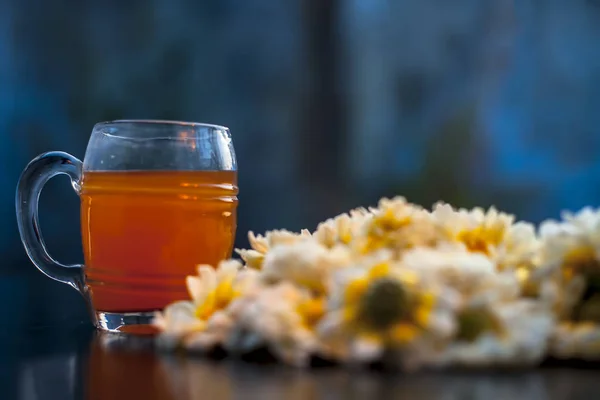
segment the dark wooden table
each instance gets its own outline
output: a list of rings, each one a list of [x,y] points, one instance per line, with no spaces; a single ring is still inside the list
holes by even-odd
[[[97,334],[87,326],[67,331],[46,330],[4,334],[0,351],[0,399],[47,400],[92,399],[109,400],[130,399],[171,399],[175,400],[198,399],[390,399],[520,399],[589,399],[600,398],[600,371],[587,364],[566,366],[550,365],[540,369],[515,372],[504,371],[470,372],[466,371],[424,372],[413,374],[376,370],[351,370],[331,366],[300,370],[272,363],[163,356],[153,352],[148,338],[131,338]]]

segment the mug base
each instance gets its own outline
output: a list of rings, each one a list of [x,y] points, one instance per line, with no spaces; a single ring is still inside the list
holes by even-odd
[[[96,311],[96,326],[99,330],[108,332],[129,334],[136,335],[154,335],[158,333],[158,331],[152,324],[155,314],[154,312],[137,312],[119,313]]]

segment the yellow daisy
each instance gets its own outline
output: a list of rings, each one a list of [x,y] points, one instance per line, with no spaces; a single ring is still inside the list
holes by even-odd
[[[530,365],[540,363],[546,354],[548,340],[551,334],[553,325],[553,318],[549,311],[534,301],[517,299],[509,302],[495,303],[484,306],[473,306],[462,309],[457,315],[458,325],[456,337],[441,353],[439,359],[439,365],[463,365],[471,367],[476,367],[496,365]]]
[[[274,230],[266,232],[265,236],[259,235],[255,235],[251,230],[248,234],[248,238],[252,249],[235,249],[235,251],[244,261],[249,268],[260,270],[262,266],[266,254],[273,248],[280,245],[288,245],[305,239],[311,237],[309,230],[302,230],[300,234],[291,232],[286,230]]]
[[[523,296],[531,298],[538,298],[540,288],[534,276],[540,266],[540,262],[541,243],[533,225],[525,222],[518,222],[511,227],[508,232],[504,242],[498,252],[497,263],[497,269],[500,271],[512,271],[517,277]]]
[[[385,261],[377,263],[370,268],[341,271],[337,278],[326,315],[317,326],[322,343],[322,351],[325,355],[343,359],[356,359],[360,361],[370,361],[380,355],[386,349],[404,348],[420,338],[431,326],[431,318],[438,304],[438,299],[435,292],[422,287],[417,274],[394,266]]]
[[[404,250],[419,246],[428,246],[435,245],[440,238],[439,232],[430,215],[426,210],[409,203],[402,197],[397,197],[393,199],[382,199],[377,208],[371,209],[373,216],[367,220],[363,228],[362,237],[357,242],[357,246],[360,253],[365,254],[371,253],[384,248],[391,249],[398,255]]]
[[[362,227],[367,220],[372,216],[370,212],[363,208],[359,208],[327,220],[319,224],[316,230],[313,234],[314,239],[324,246],[330,248],[340,244],[345,245],[349,245],[360,232]]]
[[[157,313],[154,320],[154,324],[162,333],[166,341],[174,345],[184,343],[194,335],[206,331],[208,327],[215,326],[215,322],[222,320],[222,312],[251,285],[255,277],[255,272],[251,270],[239,270],[243,267],[237,260],[221,261],[216,269],[209,265],[199,265],[198,270],[198,276],[188,276],[186,280],[188,291],[192,299],[191,301],[182,301],[171,304],[162,312]],[[211,319],[216,315],[217,319],[211,323]],[[224,326],[220,322],[219,327]]]
[[[554,308],[558,316],[563,320],[567,321],[600,323],[600,211],[586,208],[575,214],[563,213],[563,222],[551,221],[545,221],[540,228],[540,233],[542,241],[541,260],[542,265],[539,277],[545,289],[544,294],[551,294]]]
[[[481,253],[492,257],[496,255],[497,250],[503,243],[514,221],[514,216],[497,211],[493,206],[487,212],[480,208],[476,208],[472,210],[461,209],[456,210],[447,204],[439,203],[434,206],[432,215],[438,225],[440,225],[446,236],[450,241],[458,242],[465,246],[470,252]]]

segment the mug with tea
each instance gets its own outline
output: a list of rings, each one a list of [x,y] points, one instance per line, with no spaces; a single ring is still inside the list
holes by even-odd
[[[45,153],[33,160],[23,171],[17,188],[16,203],[17,220],[22,241],[30,258],[37,268],[52,279],[68,284],[82,294],[98,328],[107,331],[132,332],[149,324],[155,312],[172,302],[187,299],[185,276],[194,275],[198,264],[215,264],[231,256],[236,228],[237,189],[237,163],[229,129],[221,126],[196,123],[149,120],[120,120],[95,124],[83,163],[71,155],[61,152]],[[49,179],[60,174],[66,174],[71,178],[72,186],[81,198],[81,225],[85,265],[62,265],[48,254],[40,230],[38,215],[38,201],[42,188]]]

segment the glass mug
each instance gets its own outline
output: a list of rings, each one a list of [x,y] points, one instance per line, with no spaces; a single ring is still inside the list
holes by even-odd
[[[83,163],[71,155],[61,152],[46,153],[33,160],[22,173],[17,189],[16,204],[17,219],[21,238],[28,255],[37,268],[52,279],[68,284],[82,294],[99,330],[146,333],[155,312],[172,302],[187,299],[185,276],[195,274],[197,264],[213,264],[231,256],[236,228],[237,189],[237,163],[230,133],[226,127],[198,123],[146,120],[121,120],[95,124]],[[38,217],[38,201],[42,188],[49,179],[60,174],[67,174],[81,199],[81,226],[85,265],[64,266],[49,256],[40,232]]]

